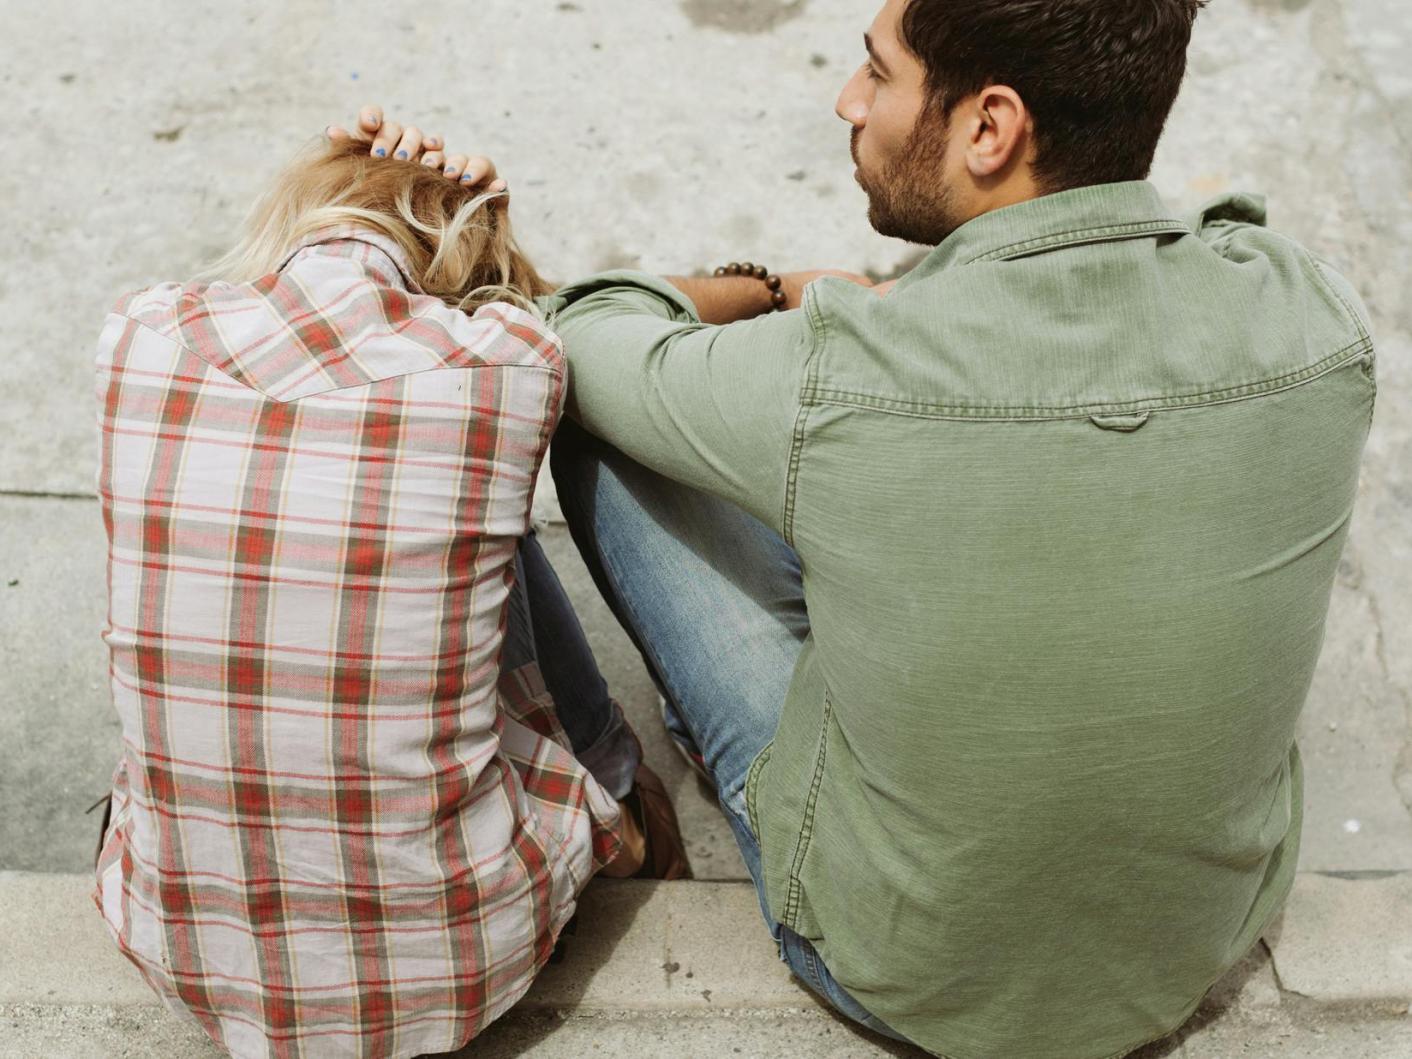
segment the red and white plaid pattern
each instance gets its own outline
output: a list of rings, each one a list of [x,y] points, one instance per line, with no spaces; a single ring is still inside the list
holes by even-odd
[[[533,316],[501,303],[468,316],[417,290],[395,243],[370,232],[340,229],[308,241],[279,272],[247,285],[163,285],[126,297],[106,320],[98,360],[102,436],[101,497],[109,544],[111,686],[124,736],[95,898],[120,947],[156,989],[236,1056],[404,1056],[455,1049],[517,1001],[549,954],[582,886],[616,851],[617,806],[572,757],[535,666],[501,677],[498,667],[516,540],[527,530],[533,485],[564,395],[564,361],[556,340]]]

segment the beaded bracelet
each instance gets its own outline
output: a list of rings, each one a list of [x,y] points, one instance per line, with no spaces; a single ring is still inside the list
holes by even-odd
[[[788,298],[782,289],[782,278],[777,274],[772,273],[764,266],[747,262],[739,263],[733,262],[727,265],[716,268],[713,273],[715,277],[738,276],[762,280],[771,294],[771,311],[782,311]]]

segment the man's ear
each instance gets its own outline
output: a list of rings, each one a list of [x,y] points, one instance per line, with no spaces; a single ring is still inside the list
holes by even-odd
[[[983,89],[968,102],[966,163],[970,174],[977,179],[993,177],[1005,170],[1011,163],[1023,157],[1029,146],[1030,134],[1030,116],[1024,102],[1016,91],[1005,85],[992,85]]]

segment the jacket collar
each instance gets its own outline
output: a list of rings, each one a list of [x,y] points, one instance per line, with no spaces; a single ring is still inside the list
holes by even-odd
[[[906,278],[925,276],[950,267],[986,261],[1011,259],[1073,245],[1130,239],[1161,234],[1190,235],[1192,228],[1169,211],[1154,186],[1145,180],[1083,187],[1047,195],[983,214],[960,226],[918,264]]]

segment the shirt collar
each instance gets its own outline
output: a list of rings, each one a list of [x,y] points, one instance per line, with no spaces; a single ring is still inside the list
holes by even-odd
[[[1169,211],[1154,186],[1145,180],[1082,187],[1043,196],[986,213],[960,226],[922,260],[909,276],[930,274],[952,266],[1019,257],[1077,244],[1122,240],[1159,234],[1191,234],[1192,228]]]
[[[294,256],[307,247],[318,245],[328,245],[332,252],[339,253],[336,244],[362,244],[379,251],[409,291],[420,294],[424,292],[416,280],[409,261],[405,253],[395,240],[368,227],[351,223],[347,223],[319,230],[304,237],[291,248],[280,265],[280,270],[286,267]],[[350,245],[341,251],[346,256],[351,256],[359,251],[358,245]],[[388,275],[389,282],[395,277]]]

